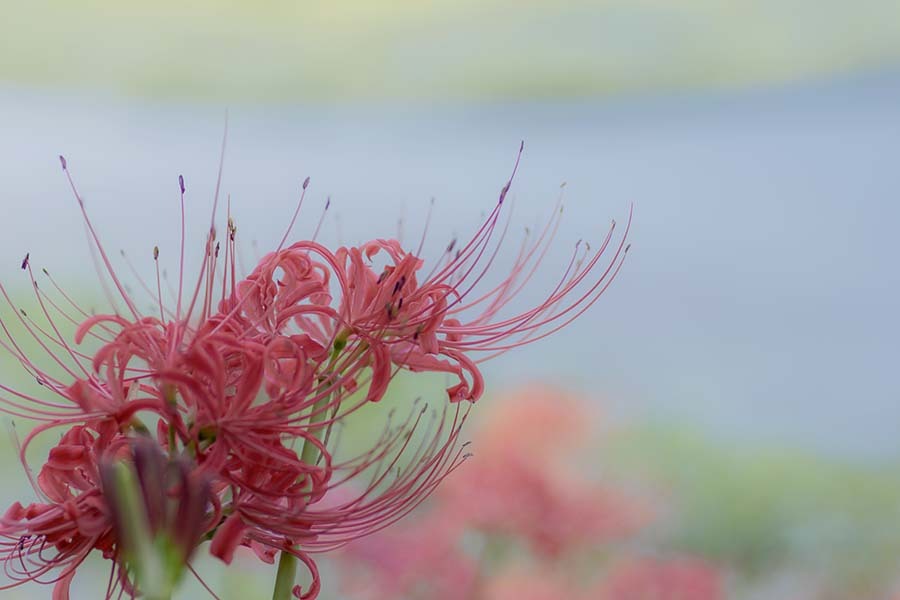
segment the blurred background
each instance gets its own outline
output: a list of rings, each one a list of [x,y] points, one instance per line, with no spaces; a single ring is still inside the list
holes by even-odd
[[[612,564],[626,554],[673,561],[706,576],[708,597],[787,599],[889,598],[900,582],[900,381],[896,376],[900,277],[897,270],[900,170],[900,4],[893,2],[574,0],[570,2],[471,0],[136,2],[42,0],[4,4],[0,21],[0,176],[5,232],[0,238],[0,276],[15,298],[25,298],[30,284],[18,268],[25,251],[87,303],[103,304],[77,211],[56,157],[64,153],[108,248],[123,250],[139,272],[151,273],[154,244],[170,262],[178,247],[178,174],[187,181],[189,224],[198,241],[207,225],[227,110],[229,131],[222,190],[229,195],[248,258],[281,237],[305,176],[313,177],[297,236],[312,235],[328,197],[332,200],[320,237],[331,245],[399,234],[416,246],[434,197],[425,255],[436,259],[452,237],[473,230],[505,181],[522,138],[526,151],[512,191],[514,208],[507,265],[524,229],[547,222],[562,191],[566,213],[553,251],[522,302],[534,301],[556,279],[577,240],[601,240],[612,218],[622,223],[635,205],[629,260],[616,283],[578,324],[541,343],[488,364],[489,392],[480,408],[515,412],[516,402],[491,401],[535,381],[582,402],[601,415],[577,461],[582,478],[636,494],[653,534],[592,549],[587,564]],[[29,494],[10,442],[3,441],[4,502]],[[255,582],[211,568],[211,583],[232,591]],[[22,374],[5,358],[2,374],[12,382]],[[330,577],[341,580],[340,560]]]

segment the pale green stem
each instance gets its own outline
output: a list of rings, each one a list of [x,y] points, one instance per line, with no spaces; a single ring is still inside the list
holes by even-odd
[[[273,600],[290,600],[297,567],[297,558],[289,552],[281,552],[279,560],[275,588],[273,594]],[[324,420],[329,397],[326,396],[314,404],[310,424],[314,425]],[[312,443],[304,442],[301,454],[301,461],[306,464],[314,464],[318,459],[318,448]]]
[[[289,552],[281,552],[277,570],[275,588],[273,592],[273,600],[290,600],[297,570],[297,558]],[[326,395],[313,404],[309,420],[309,424],[314,426],[326,419],[327,407],[331,399],[331,395]],[[316,445],[304,440],[300,458],[304,464],[313,465],[319,460],[319,452]],[[326,369],[326,373],[331,374],[339,356],[346,344],[346,332],[337,336],[329,363]],[[320,431],[316,431],[312,433],[319,440]],[[331,384],[328,378],[322,384],[326,386]]]
[[[273,594],[273,600],[291,600],[297,567],[297,558],[289,552],[281,552],[277,570],[275,588]],[[327,411],[325,409],[330,400],[330,396],[326,395],[314,404],[309,421],[310,425],[316,425],[325,419]],[[315,464],[319,457],[318,449],[315,445],[304,440],[300,458],[303,463],[311,465]],[[336,353],[332,358],[332,365],[336,357]],[[313,433],[318,439],[318,431]]]
[[[273,594],[273,600],[291,600],[297,568],[297,560],[295,556],[288,552],[282,552],[280,556],[277,570],[275,586]]]
[[[312,416],[310,417],[309,424],[314,426],[322,422],[327,416],[327,410],[325,410],[330,401],[330,396],[326,396],[315,403],[312,410]],[[302,462],[308,465],[313,465],[319,460],[319,451],[316,445],[308,441],[304,440],[300,458]],[[318,440],[320,439],[320,432],[316,431],[311,434]]]

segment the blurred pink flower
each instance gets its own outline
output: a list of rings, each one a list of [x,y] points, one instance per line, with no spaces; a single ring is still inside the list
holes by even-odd
[[[596,426],[596,415],[584,401],[548,387],[530,386],[502,398],[490,407],[487,419],[473,439],[474,460],[447,480],[439,493],[444,509],[461,514],[460,519],[472,527],[486,532],[521,537],[539,554],[554,555],[587,544],[596,544],[630,534],[646,521],[647,512],[635,499],[587,478],[577,463],[578,451],[587,449],[592,420]]]
[[[600,600],[721,600],[725,598],[720,576],[714,567],[708,563],[698,559],[679,558],[670,560],[650,559],[640,559],[621,563],[613,568],[599,587],[594,597]]]
[[[402,525],[393,527],[378,534],[357,540],[348,545],[342,553],[343,562],[352,569],[345,576],[345,591],[353,598],[360,600],[391,600],[399,598],[431,600],[453,600],[470,597],[474,592],[479,566],[476,560],[463,551],[460,545],[460,536],[464,525],[437,511],[422,516],[414,516]]]
[[[519,387],[496,398],[492,405],[482,415],[475,434],[480,450],[494,460],[510,460],[526,451],[532,461],[558,463],[568,455],[589,443],[591,436],[596,434],[601,411],[583,398],[554,387],[537,383]]]
[[[486,581],[480,597],[484,600],[590,600],[585,590],[578,586],[571,578],[540,565],[526,567],[518,565],[501,571]]]
[[[486,407],[485,419],[473,436],[474,457],[449,477],[420,512],[392,530],[349,544],[339,556],[348,597],[367,600],[409,599],[554,600],[559,598],[592,599],[589,586],[603,549],[636,533],[650,516],[643,503],[601,482],[588,478],[578,460],[578,453],[592,447],[590,434],[596,431],[596,413],[584,400],[549,387],[530,386],[499,399]],[[585,572],[572,572],[575,561],[589,565]]]

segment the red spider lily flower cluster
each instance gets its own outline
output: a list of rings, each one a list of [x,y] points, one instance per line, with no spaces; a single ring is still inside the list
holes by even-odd
[[[37,284],[28,255],[21,265],[32,281],[40,314],[37,319],[15,308],[5,288],[0,290],[14,312],[0,319],[1,344],[44,389],[44,396],[0,385],[3,412],[39,422],[20,446],[23,465],[28,446],[40,433],[59,428],[66,429],[31,483],[40,500],[25,507],[16,502],[0,519],[4,566],[11,586],[30,581],[54,584],[54,598],[66,599],[77,568],[95,549],[112,562],[106,598],[144,593],[131,520],[137,509],[145,535],[164,540],[184,569],[199,545],[209,540],[209,552],[228,564],[239,546],[251,548],[261,560],[271,563],[278,553],[300,559],[310,571],[312,585],[291,589],[297,598],[315,598],[321,585],[312,553],[328,550],[393,523],[418,505],[467,455],[459,437],[469,407],[485,389],[478,362],[560,329],[597,301],[621,267],[626,254],[625,237],[613,244],[613,227],[596,251],[580,244],[555,287],[537,307],[510,316],[505,308],[532,276],[553,241],[559,210],[541,233],[524,243],[508,276],[492,286],[484,283],[503,238],[498,224],[511,177],[492,211],[467,243],[449,245],[438,265],[426,274],[422,260],[391,238],[333,251],[313,239],[286,244],[310,180],[306,179],[297,209],[281,243],[245,276],[237,274],[236,228],[229,214],[224,240],[217,239],[215,207],[197,279],[192,285],[184,279],[184,182],[181,177],[182,233],[178,282],[168,302],[163,300],[158,248],[156,286],[138,280],[153,299],[154,309],[144,313],[114,269],[72,180],[65,159],[59,158],[78,203],[113,307],[106,315],[86,312],[44,271],[49,285]],[[393,376],[400,370],[447,373],[453,380],[437,410],[417,406],[399,424],[389,417],[381,437],[357,456],[339,457],[332,432],[360,407],[383,399]],[[38,344],[50,367],[28,356],[12,331],[11,318]],[[123,464],[133,473],[133,495],[115,476]],[[62,332],[67,326],[75,329],[72,340]]]

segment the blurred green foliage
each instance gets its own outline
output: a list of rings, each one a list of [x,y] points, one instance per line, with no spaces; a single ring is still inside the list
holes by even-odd
[[[492,0],[438,0],[426,3],[409,0],[344,0],[340,2],[279,0],[211,0],[139,2],[39,0],[5,3],[0,21],[0,83],[107,90],[134,95],[265,102],[401,100],[455,101],[462,99],[512,100],[593,96],[610,92],[741,85],[792,80],[817,75],[896,64],[900,57],[900,4],[887,0],[861,0],[853,3],[804,0],[715,2],[710,0],[574,0],[567,2]]]
[[[779,451],[753,447],[733,447],[694,433],[663,426],[649,426],[619,433],[606,450],[620,476],[642,474],[670,503],[672,530],[665,532],[665,543],[677,550],[712,557],[728,563],[746,584],[753,584],[780,571],[799,570],[811,574],[836,596],[842,598],[879,591],[892,584],[900,549],[900,480],[896,477],[900,464],[856,465],[791,451]]]

